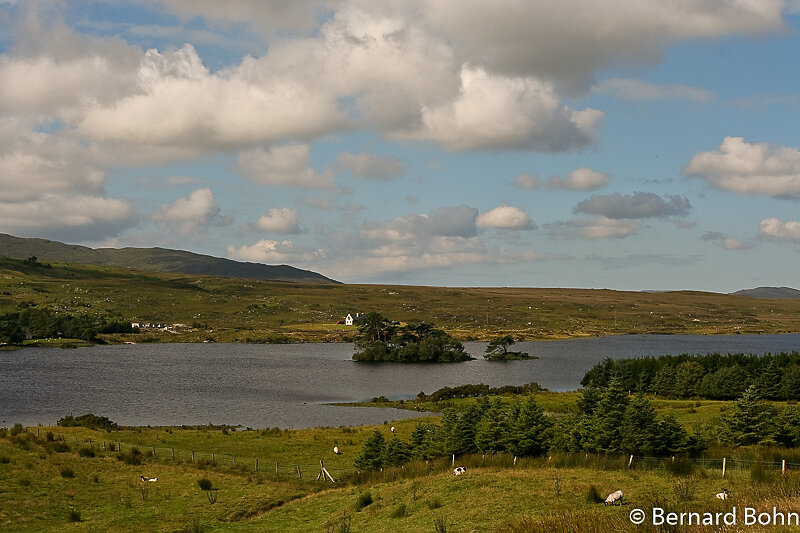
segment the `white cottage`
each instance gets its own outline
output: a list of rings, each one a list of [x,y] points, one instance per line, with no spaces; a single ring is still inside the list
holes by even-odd
[[[345,319],[345,325],[351,326],[353,325],[357,325],[357,322],[358,324],[360,318],[364,316],[363,314],[359,313],[348,313]]]

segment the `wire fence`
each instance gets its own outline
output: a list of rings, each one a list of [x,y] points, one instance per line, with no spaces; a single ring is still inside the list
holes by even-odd
[[[361,473],[355,468],[327,467],[321,459],[319,463],[301,462],[281,462],[267,458],[177,447],[152,446],[116,440],[96,440],[65,435],[47,431],[47,439],[89,449],[97,453],[119,454],[122,460],[141,458],[149,462],[188,464],[201,468],[224,468],[261,475],[266,479],[278,481],[326,481],[343,479]],[[786,453],[796,461],[783,459],[770,461],[729,457],[714,458],[662,457],[627,455],[610,455],[583,453],[557,454],[535,458],[520,458],[504,453],[441,457],[425,462],[428,466],[422,470],[443,472],[457,464],[473,467],[525,468],[547,466],[561,467],[594,465],[602,469],[626,468],[631,469],[675,471],[680,468],[680,463],[689,463],[694,467],[701,467],[710,472],[718,471],[723,478],[729,471],[746,471],[757,467],[763,470],[779,472],[785,475],[791,471],[800,472],[800,462],[796,462],[797,454]]]
[[[69,436],[48,431],[54,441],[58,441],[81,448],[85,448],[97,453],[119,454],[121,459],[136,462],[142,458],[150,462],[189,464],[200,467],[226,468],[260,475],[271,480],[280,481],[326,480],[323,469],[335,480],[347,477],[359,471],[355,469],[325,466],[322,460],[317,463],[299,462],[287,463],[266,458],[176,447],[153,446],[116,440],[96,440],[74,436]]]

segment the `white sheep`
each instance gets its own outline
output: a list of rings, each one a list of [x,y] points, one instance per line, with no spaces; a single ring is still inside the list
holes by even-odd
[[[151,478],[141,475],[140,477],[141,481],[150,482],[157,482],[158,480],[158,478]]]
[[[613,505],[617,504],[622,505],[623,493],[620,489],[608,495],[603,505]]]
[[[338,454],[340,453],[338,447],[339,446],[335,446],[333,449],[334,454]]]
[[[391,432],[394,433],[395,433],[395,428],[393,425],[390,429]]]
[[[466,472],[466,468],[461,466],[454,468],[453,472],[455,476],[459,476],[465,474]]]
[[[721,492],[715,494],[715,498],[722,500],[727,500],[729,495],[729,491],[727,489],[723,488]]]

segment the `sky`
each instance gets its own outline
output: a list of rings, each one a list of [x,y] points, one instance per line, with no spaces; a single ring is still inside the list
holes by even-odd
[[[800,286],[800,3],[796,0],[499,0],[227,0],[0,0],[0,232],[23,237],[40,237],[96,247],[169,247],[243,261],[294,265],[344,282],[452,286],[582,287],[627,290],[700,290],[726,292],[757,286]]]

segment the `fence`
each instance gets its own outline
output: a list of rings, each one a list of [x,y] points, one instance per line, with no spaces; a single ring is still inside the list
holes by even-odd
[[[146,458],[166,463],[190,463],[199,467],[231,468],[239,471],[259,474],[268,479],[279,481],[301,481],[326,480],[325,471],[332,478],[337,480],[359,473],[356,469],[325,467],[322,461],[318,463],[287,463],[260,457],[244,456],[174,447],[146,446],[134,443],[113,440],[101,441],[57,434],[49,430],[53,435],[53,439],[78,446],[108,453],[129,453],[134,450]],[[522,468],[538,466],[585,466],[593,461],[598,468],[659,469],[673,470],[669,464],[676,462],[676,457],[623,456],[582,453],[576,453],[534,458],[518,458],[505,453],[487,455],[475,454],[458,457],[459,463],[471,467],[496,466],[510,468],[517,467]],[[792,470],[800,472],[800,463],[785,460],[765,461],[727,457],[717,458],[691,458],[679,457],[679,461],[688,461],[711,472],[718,471],[723,478],[732,470],[749,470],[756,466],[768,471],[780,471],[783,476]],[[427,471],[445,471],[456,464],[456,455],[428,461]],[[797,459],[796,454],[787,454]],[[40,428],[36,428],[38,437]]]
[[[89,439],[80,439],[75,436],[67,436],[47,430],[53,435],[53,440],[80,447],[86,447],[95,452],[129,454],[135,450],[134,455],[165,463],[188,463],[200,467],[228,468],[262,475],[266,479],[278,481],[297,481],[341,479],[357,472],[356,469],[326,467],[321,460],[317,463],[287,463],[260,457],[245,456],[175,447],[148,446],[123,441],[113,440],[104,441]],[[327,477],[322,473],[327,471]]]

